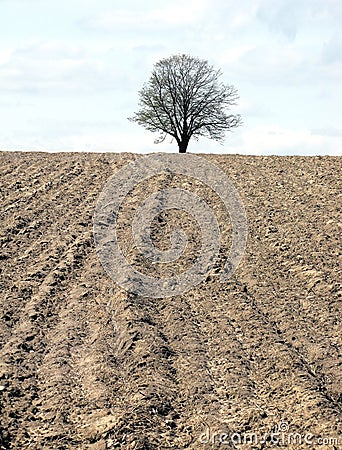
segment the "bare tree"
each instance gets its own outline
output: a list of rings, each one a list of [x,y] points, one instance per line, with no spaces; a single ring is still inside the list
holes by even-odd
[[[241,125],[242,121],[240,115],[228,114],[230,109],[239,98],[235,87],[218,81],[223,72],[213,69],[206,60],[202,60],[184,54],[176,55],[161,60],[155,64],[150,79],[139,92],[140,101],[139,102],[140,110],[133,115],[129,120],[136,122],[151,132],[158,132],[159,136],[154,143],[163,142],[167,135],[171,135],[177,142],[180,153],[185,153],[192,137],[197,140],[201,135],[220,142],[224,140],[225,132]]]

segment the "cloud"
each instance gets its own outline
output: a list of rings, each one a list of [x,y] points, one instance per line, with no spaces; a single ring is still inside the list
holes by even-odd
[[[28,58],[36,60],[80,60],[87,55],[87,51],[84,46],[74,44],[69,42],[53,40],[47,41],[34,41],[17,48],[13,51],[13,56],[18,58]]]
[[[319,32],[322,28],[334,26],[339,30],[342,17],[342,3],[338,0],[326,0],[323,2],[320,0],[259,0],[259,4],[256,15],[257,18],[268,27],[270,31],[283,36],[290,41],[296,39],[297,35],[310,27],[315,29]]]
[[[34,42],[10,51],[3,51],[0,55],[0,91],[5,92],[22,92],[33,93],[46,92],[62,94],[81,94],[113,89],[129,85],[130,77],[125,73],[124,69],[118,70],[115,61],[107,57],[109,50],[100,51],[97,49],[93,51],[85,47],[69,45],[63,42],[53,41],[51,42]]]
[[[336,63],[342,63],[342,32],[339,34],[335,33],[328,42],[324,43],[322,50],[321,60],[323,64],[328,64],[328,65]]]
[[[10,59],[12,54],[12,50],[10,49],[3,49],[1,50],[0,51],[0,69],[1,67],[1,66],[6,64],[8,63]]]
[[[56,119],[48,118],[33,118],[28,121],[31,131],[23,133],[27,136],[30,135],[35,136],[39,135],[45,138],[59,137],[63,136],[65,138],[80,136],[86,131],[87,133],[92,132],[99,133],[103,132],[106,133],[115,127],[120,125],[113,120],[84,120],[75,118],[73,119],[64,119],[60,118]]]
[[[312,79],[312,73],[310,73],[313,63],[309,55],[299,51],[298,47],[281,45],[271,42],[266,42],[247,48],[246,46],[246,51],[242,52],[236,61],[232,65],[228,65],[230,72],[234,74],[235,78],[240,80],[253,82],[256,85],[268,86],[279,85],[286,85],[290,86],[299,83],[306,82],[307,78]]]
[[[311,132],[312,135],[322,136],[333,137],[342,137],[342,129],[340,128],[320,128],[318,129],[312,129]]]
[[[205,13],[202,17],[203,21],[202,25],[206,28],[215,28],[226,35],[227,34],[243,29],[254,20],[258,5],[258,2],[254,0],[246,0],[243,2],[237,2],[234,0],[227,0],[223,3],[222,0],[207,0],[205,4]]]
[[[286,0],[288,1],[278,0],[275,2],[271,0],[262,1],[258,9],[256,16],[269,27],[269,30],[281,33],[290,40],[295,39],[299,25],[302,19],[303,13],[302,5],[300,1]]]
[[[175,1],[171,4],[166,4],[162,7],[156,3],[150,8],[146,3],[143,9],[137,5],[133,8],[120,8],[116,7],[91,17],[84,18],[80,23],[84,28],[95,31],[103,31],[135,33],[144,31],[150,33],[154,31],[165,32],[191,24],[195,23],[201,16],[206,2],[199,0],[191,0],[185,3],[182,1]]]
[[[342,139],[339,137],[329,139],[320,135],[314,135],[308,130],[304,128],[300,129],[294,129],[282,127],[278,125],[260,125],[247,130],[243,135],[243,143],[240,150],[242,153],[269,154],[315,155],[324,154],[338,155],[342,153]]]

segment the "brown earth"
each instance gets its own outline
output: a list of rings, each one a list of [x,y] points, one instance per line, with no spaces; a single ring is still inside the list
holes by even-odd
[[[1,157],[1,312],[0,390],[2,433],[0,439],[0,449],[201,449],[220,448],[255,449],[284,447],[260,438],[281,423],[281,431],[300,434],[302,439],[309,433],[314,436],[310,445],[289,442],[284,448],[342,449],[341,418],[341,258],[341,157],[261,157],[226,155],[203,156],[217,165],[230,177],[242,197],[248,218],[249,236],[244,259],[231,279],[223,285],[218,281],[226,250],[224,245],[216,266],[201,284],[180,296],[158,299],[140,297],[126,292],[108,277],[96,255],[92,232],[94,207],[106,180],[121,167],[142,155],[124,154],[55,154],[2,152]],[[146,190],[146,186],[127,199],[127,211],[122,213],[120,236],[127,252],[131,251],[128,225],[138,196]],[[208,194],[212,208],[216,207],[221,228],[229,235],[230,223],[216,199]],[[166,232],[156,229],[156,242],[165,247],[173,211],[169,211],[158,223],[167,223]],[[180,217],[195,252],[198,229],[189,219]],[[150,181],[149,190],[157,190],[175,182],[162,175]],[[247,433],[257,433],[260,442],[249,443]],[[194,191],[200,192],[203,187],[193,184]],[[183,263],[188,264],[191,258],[186,254]]]

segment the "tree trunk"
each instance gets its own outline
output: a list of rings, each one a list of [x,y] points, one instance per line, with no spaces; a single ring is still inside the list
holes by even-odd
[[[187,148],[188,146],[189,140],[183,140],[178,143],[179,149],[179,153],[186,153]]]

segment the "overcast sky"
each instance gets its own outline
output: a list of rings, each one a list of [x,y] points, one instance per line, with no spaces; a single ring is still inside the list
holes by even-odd
[[[203,138],[198,142],[190,142],[188,151],[195,152],[266,154],[342,154],[342,0],[159,0],[0,0],[0,150],[152,152],[157,151],[178,151],[175,142],[154,145],[155,135],[126,119],[137,109],[138,91],[149,77],[153,64],[162,58],[179,53],[186,53],[205,59],[224,72],[222,80],[238,88],[240,98],[239,104],[233,111],[242,114],[244,125],[228,135],[224,145]]]

